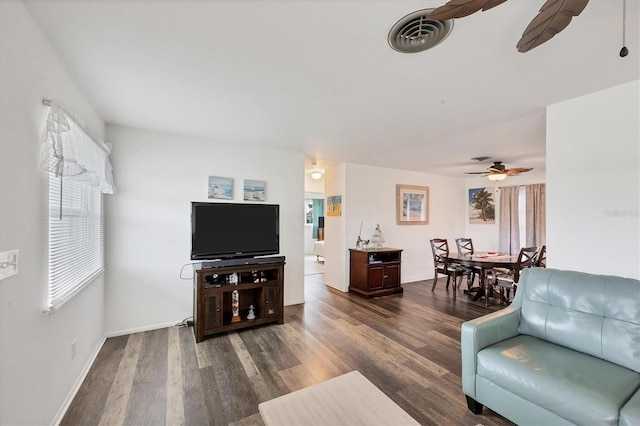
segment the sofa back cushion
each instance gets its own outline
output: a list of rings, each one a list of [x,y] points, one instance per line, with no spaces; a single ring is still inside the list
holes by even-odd
[[[521,306],[521,322],[519,328],[520,333],[532,336],[600,358],[628,368],[640,373],[640,281],[626,278],[544,268],[533,268],[524,270],[520,279],[514,305]]]

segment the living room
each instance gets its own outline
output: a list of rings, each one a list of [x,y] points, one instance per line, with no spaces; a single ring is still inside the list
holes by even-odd
[[[302,304],[305,300],[303,270],[303,215],[305,162],[308,154],[293,149],[242,145],[230,135],[216,139],[106,122],[66,62],[73,60],[60,55],[21,1],[3,1],[0,5],[0,142],[2,150],[1,186],[0,251],[20,249],[19,274],[0,281],[0,424],[49,424],[57,422],[106,337],[172,325],[192,314],[192,283],[190,273],[181,274],[184,265],[189,264],[189,202],[207,199],[207,176],[214,175],[232,177],[236,186],[234,201],[242,202],[240,186],[243,179],[261,179],[267,182],[267,202],[281,205],[281,253],[286,256],[284,305]],[[640,190],[639,125],[638,2],[628,2],[635,18],[628,23],[630,56],[614,60],[629,62],[618,85],[580,92],[578,96],[545,106],[543,113],[532,114],[544,123],[545,169],[510,178],[508,185],[547,183],[547,239],[550,267],[639,278],[640,232],[638,213]],[[497,225],[468,225],[466,218],[467,189],[488,186],[486,178],[469,178],[342,161],[325,171],[325,195],[342,195],[342,216],[326,218],[326,284],[344,292],[348,285],[347,253],[354,245],[362,222],[365,235],[371,235],[376,224],[382,224],[387,245],[403,249],[403,283],[432,278],[433,265],[428,240],[433,237],[471,236],[479,247],[492,248],[498,244]],[[48,110],[42,103],[43,97],[59,100],[75,112],[98,136],[113,143],[112,162],[118,192],[105,198],[105,272],[56,313],[43,315],[47,297],[47,221],[46,178],[39,166],[40,137]],[[396,226],[396,184],[429,186],[429,225]],[[473,135],[498,135],[519,127],[519,117],[476,130]],[[77,345],[72,357],[71,342]]]

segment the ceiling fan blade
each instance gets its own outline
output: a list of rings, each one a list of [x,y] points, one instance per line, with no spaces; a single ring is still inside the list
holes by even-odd
[[[488,10],[506,1],[507,0],[451,0],[444,5],[437,8],[428,15],[429,19],[440,20],[446,20],[456,18],[461,18],[472,14],[481,9],[484,11]]]
[[[538,14],[527,27],[517,45],[517,50],[522,53],[526,52],[542,44],[550,39],[567,27],[571,21],[573,16],[578,16],[584,9],[590,0],[547,0],[540,10]]]
[[[475,174],[486,175],[490,173],[486,172],[465,172],[465,174],[472,174],[477,175]]]
[[[510,176],[517,175],[521,173],[527,172],[531,170],[533,170],[533,168],[512,168],[505,170],[505,173]]]

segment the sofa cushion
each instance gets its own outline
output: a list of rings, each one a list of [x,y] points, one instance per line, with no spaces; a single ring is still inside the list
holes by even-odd
[[[576,424],[588,424],[613,425],[617,424],[620,409],[640,386],[640,375],[634,371],[601,359],[585,354],[527,335],[520,335],[487,347],[477,354],[477,374],[506,390]]]
[[[578,272],[539,268],[533,268],[523,271],[515,303],[522,306],[522,319],[518,332],[540,338],[624,366],[640,373],[640,286],[638,281],[614,276],[595,275]]]
[[[635,426],[640,425],[640,391],[639,389],[625,405],[622,409],[620,413],[619,426]]]

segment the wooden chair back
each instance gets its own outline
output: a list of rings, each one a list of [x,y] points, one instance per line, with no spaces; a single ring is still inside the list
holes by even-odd
[[[437,239],[431,239],[430,242],[433,255],[434,263],[434,267],[437,268],[441,267],[445,270],[446,262],[443,258],[443,256],[447,256],[449,254],[448,243],[447,239],[435,238]]]
[[[546,245],[543,245],[540,250],[538,254],[535,266],[538,267],[546,268]]]
[[[519,280],[520,273],[522,269],[532,267],[536,265],[537,256],[538,252],[538,247],[531,247],[521,248],[518,257],[514,273],[514,281],[516,284]]]
[[[471,255],[475,253],[474,252],[473,243],[471,238],[457,238],[456,241],[455,239],[458,253],[463,254],[467,254]]]

